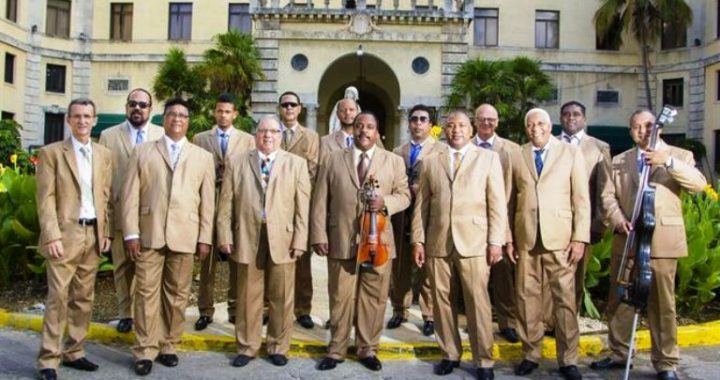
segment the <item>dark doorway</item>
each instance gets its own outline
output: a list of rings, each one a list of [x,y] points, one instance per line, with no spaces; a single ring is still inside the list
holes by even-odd
[[[63,140],[64,136],[64,114],[60,113],[45,113],[44,134],[44,144],[49,144],[54,142]]]

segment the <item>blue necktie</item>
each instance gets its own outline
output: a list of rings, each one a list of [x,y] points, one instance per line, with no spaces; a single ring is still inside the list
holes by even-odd
[[[347,136],[346,139],[346,147],[351,147],[353,144],[353,136]]]
[[[536,169],[538,176],[540,176],[543,168],[544,163],[543,165],[542,155],[544,151],[544,149],[539,149],[541,150],[536,150],[534,151],[535,155],[535,163]]]
[[[641,174],[645,165],[645,161],[643,156],[641,155],[639,159],[637,161],[637,168],[639,176]]]
[[[144,132],[141,128],[137,131],[135,145],[138,145],[143,143],[144,141]]]
[[[223,157],[226,155],[227,148],[228,144],[228,139],[229,135],[224,132],[221,132],[220,135],[221,149]]]
[[[422,149],[422,145],[420,144],[411,143],[411,148],[409,158],[410,163],[410,167],[414,166],[417,160]]]
[[[486,142],[482,142],[478,145],[482,148],[487,149],[491,149],[492,147],[492,145],[490,143]]]

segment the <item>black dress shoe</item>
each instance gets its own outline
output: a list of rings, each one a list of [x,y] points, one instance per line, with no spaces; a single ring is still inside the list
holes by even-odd
[[[276,366],[284,366],[287,364],[288,360],[286,356],[285,355],[277,354],[271,354],[273,355],[269,355],[269,359],[272,364]]]
[[[511,343],[517,343],[519,340],[519,338],[516,330],[513,328],[507,327],[509,328],[504,328],[500,330],[500,334],[504,337],[504,339]]]
[[[90,362],[87,358],[83,357],[73,361],[62,361],[63,366],[74,368],[79,370],[88,371],[95,371],[100,367],[92,362]]]
[[[590,368],[596,370],[619,369],[624,369],[626,364],[622,362],[618,362],[609,357],[606,358],[598,361],[595,361],[590,364]],[[633,366],[631,363],[631,369]]]
[[[127,333],[131,331],[132,329],[133,323],[133,319],[131,318],[122,318],[124,319],[120,319],[116,327],[116,330],[121,333]]]
[[[313,329],[314,327],[314,323],[310,315],[302,315],[298,317],[297,316],[297,321],[300,325],[302,327],[306,329]]]
[[[477,368],[477,376],[478,380],[493,380],[494,378],[494,372],[493,368]]]
[[[213,321],[212,317],[208,316],[200,316],[196,322],[194,326],[195,331],[200,331],[206,329],[208,325],[212,323]]]
[[[263,325],[267,325],[269,321],[269,315],[265,314],[264,314],[262,318],[262,323]]]
[[[515,369],[515,374],[519,376],[523,376],[527,375],[531,373],[537,368],[538,368],[539,364],[528,360],[523,360]]]
[[[402,323],[407,321],[408,320],[401,315],[393,315],[386,325],[387,329],[395,329],[399,327]]]
[[[446,375],[452,372],[454,368],[458,368],[461,362],[457,361],[454,361],[443,359],[435,365],[433,372],[437,375]]]
[[[232,316],[228,317],[228,323],[234,325],[236,320],[235,316]]]
[[[235,357],[232,363],[232,366],[237,367],[243,367],[247,365],[250,361],[254,359],[255,358],[246,355],[240,354]]]
[[[433,335],[435,331],[434,326],[434,321],[425,321],[423,325],[422,332],[423,336],[429,336]]]
[[[582,380],[582,376],[579,371],[576,365],[570,365],[568,366],[564,366],[559,368],[560,372],[564,379],[569,380]]]
[[[42,380],[57,380],[57,376],[56,371],[55,369],[47,368],[45,369],[41,369],[39,372],[39,378]]]
[[[179,362],[179,357],[175,354],[159,354],[156,360],[163,365],[167,367],[173,367],[177,366]]]
[[[139,360],[134,363],[134,370],[137,375],[141,376],[145,376],[147,375],[151,372],[152,368],[152,361],[148,360]]]
[[[657,379],[660,380],[678,380],[678,377],[675,371],[662,371],[657,373]]]
[[[366,357],[359,360],[362,365],[369,369],[373,371],[379,371],[382,369],[382,365],[377,356],[368,356],[370,357]]]
[[[334,358],[325,356],[320,362],[319,362],[316,368],[321,371],[335,369],[336,365],[343,362],[343,360],[334,359]]]

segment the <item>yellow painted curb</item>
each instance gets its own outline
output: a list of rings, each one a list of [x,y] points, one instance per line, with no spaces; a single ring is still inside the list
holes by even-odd
[[[385,360],[429,359],[441,357],[441,353],[436,343],[428,342],[410,342],[381,344],[378,353]],[[701,324],[678,327],[678,345],[682,347],[720,345],[720,320]],[[183,351],[203,351],[234,352],[236,349],[234,337],[184,333],[179,348]],[[42,316],[10,312],[0,309],[0,327],[42,332]],[[88,340],[103,343],[119,343],[130,344],[134,343],[134,334],[130,333],[122,334],[117,332],[115,328],[101,323],[91,323]],[[326,353],[327,342],[292,340],[289,355],[293,357],[320,357]],[[605,334],[580,336],[579,356],[597,356],[607,347]],[[493,351],[496,360],[513,360],[522,358],[522,349],[519,343],[498,342],[494,344]],[[646,351],[651,348],[649,331],[645,330],[637,332],[637,350]],[[544,358],[556,358],[556,350],[555,339],[545,337],[543,352]],[[469,344],[464,344],[463,350],[469,358],[471,353]]]

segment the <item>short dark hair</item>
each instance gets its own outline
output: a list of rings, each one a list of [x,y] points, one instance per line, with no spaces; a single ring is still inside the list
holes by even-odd
[[[375,119],[376,127],[379,122],[377,116],[371,111],[362,111],[358,113],[353,121],[353,126],[361,116],[366,115],[373,117],[374,121]]]
[[[72,99],[68,105],[68,117],[69,115],[70,117],[71,113],[72,106],[76,105],[91,106],[93,110],[93,116],[97,115],[96,114],[96,105],[91,99],[82,97],[80,98]]]
[[[216,101],[216,105],[219,103],[227,103],[232,104],[234,109],[237,109],[236,103],[236,98],[234,95],[227,93],[222,93],[217,97]]]
[[[585,105],[578,101],[573,100],[563,104],[560,108],[560,115],[562,116],[563,113],[565,108],[571,106],[576,106],[580,108],[583,115],[584,117],[586,113],[586,109]]]
[[[167,111],[167,110],[173,106],[178,105],[185,107],[187,110],[189,114],[190,112],[190,107],[187,101],[184,100],[180,98],[169,99],[165,104],[164,107],[163,116]]]
[[[429,120],[431,124],[434,124],[434,120],[433,113],[430,107],[427,106],[422,104],[417,104],[411,108],[408,114],[408,119],[412,116],[415,111],[423,111],[427,112],[429,116]]]
[[[279,96],[278,100],[278,104],[280,103],[282,98],[287,95],[291,95],[295,97],[298,103],[298,104],[302,104],[302,103],[298,94],[292,91],[285,91]]]
[[[152,105],[152,98],[153,100],[151,93],[147,90],[143,88],[136,88],[132,90],[128,93],[128,95],[125,101],[130,101],[130,97],[133,93],[138,92],[142,92],[146,94],[148,96],[149,100],[149,104]]]

